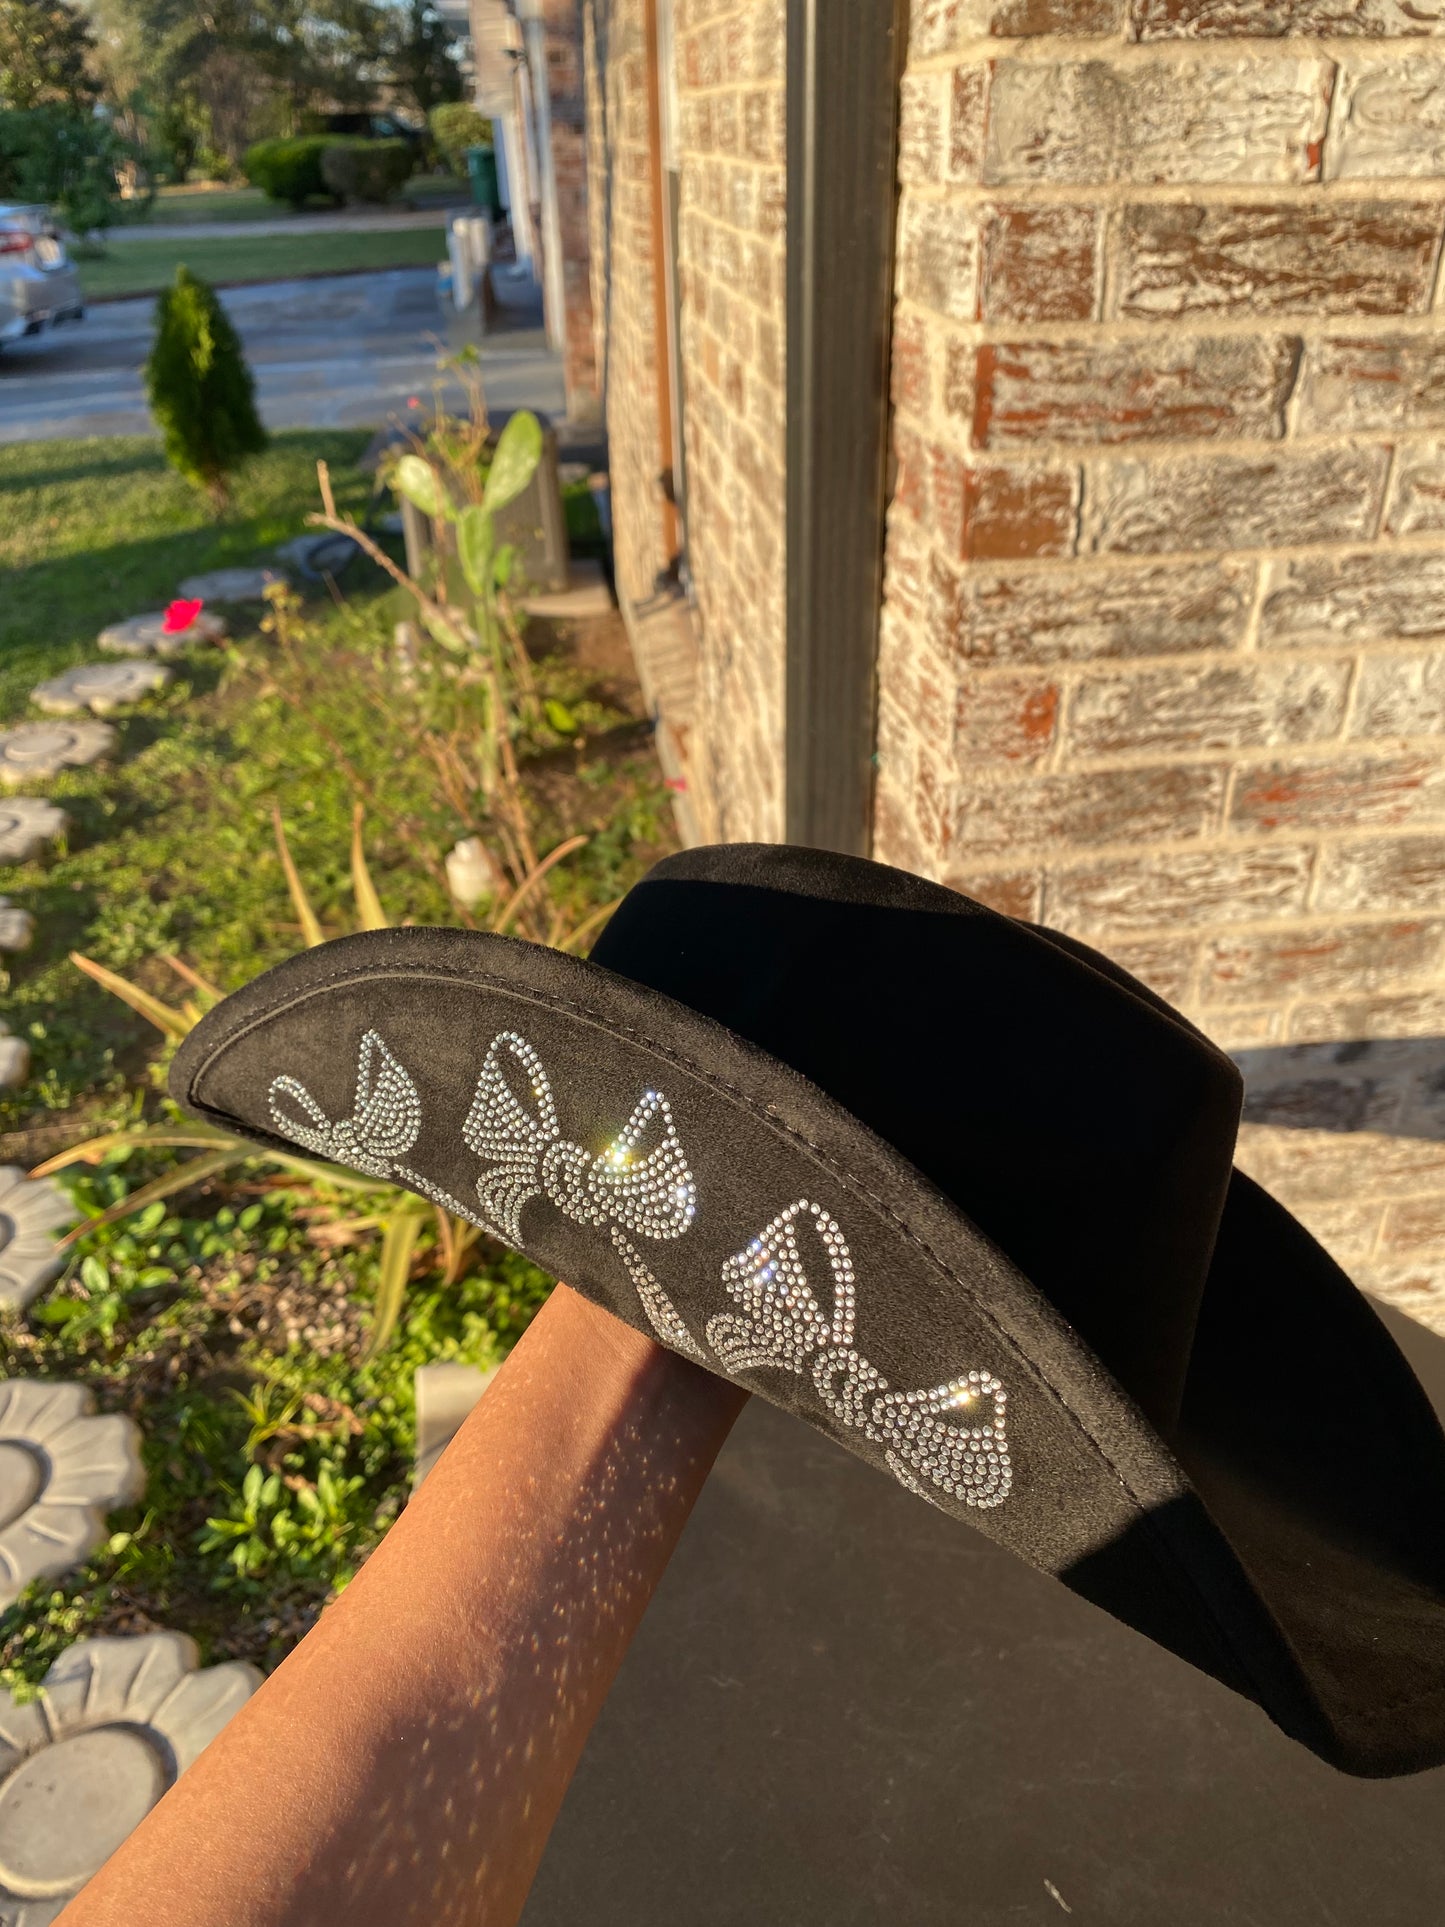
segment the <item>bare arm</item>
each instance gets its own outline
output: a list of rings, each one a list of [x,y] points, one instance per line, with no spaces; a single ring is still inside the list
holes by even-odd
[[[586,1736],[745,1394],[681,1360],[560,1285],[421,1490],[348,1590],[62,1915],[63,1927],[215,1927],[331,1927],[336,1921],[381,1927],[509,1927],[516,1921]]]

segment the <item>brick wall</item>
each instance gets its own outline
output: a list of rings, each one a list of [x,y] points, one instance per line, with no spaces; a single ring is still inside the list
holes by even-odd
[[[544,0],[545,49],[551,122],[551,149],[558,211],[565,304],[563,366],[568,415],[574,421],[586,421],[601,412],[592,301],[588,174],[584,103],[583,14],[581,0]]]
[[[661,363],[655,342],[654,261],[649,164],[649,125],[643,0],[590,0],[586,10],[586,72],[595,357],[606,410],[617,588],[625,610],[647,601],[666,562],[658,476],[661,469],[658,386]]]
[[[658,261],[653,256],[644,0],[587,0],[589,150],[592,188],[594,310],[608,430],[618,585],[645,681],[664,710],[664,759],[683,788],[688,835],[706,840],[781,836],[785,619],[783,606],[784,0],[674,0],[680,191],[678,258],[684,388],[682,404],[690,609],[658,596],[658,577],[667,564],[659,477],[667,462],[660,435],[658,382],[666,351],[655,326]]]
[[[881,642],[875,853],[1092,940],[1180,1005],[1268,1080],[1285,1050],[1445,1032],[1445,341],[1439,266],[1445,211],[1445,39],[1441,7],[1364,0],[916,0],[903,93],[894,385],[896,458]],[[1445,1154],[1427,1129],[1358,1131],[1305,1109],[1246,1129],[1242,1150],[1361,1277],[1445,1319]]]
[[[680,266],[688,507],[688,562],[695,598],[699,672],[689,776],[699,828],[710,840],[778,839],[783,831],[784,648],[784,9],[783,0],[676,0],[681,173]]]

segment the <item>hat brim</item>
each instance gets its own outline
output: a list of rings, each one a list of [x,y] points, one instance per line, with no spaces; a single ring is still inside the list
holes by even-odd
[[[1201,1310],[1178,1438],[1167,1444],[1038,1290],[932,1182],[814,1083],[713,1020],[603,967],[511,939],[465,931],[405,928],[338,940],[277,966],[208,1015],[176,1055],[170,1090],[192,1112],[265,1145],[332,1157],[473,1218],[624,1320],[778,1404],[1256,1702],[1286,1730],[1343,1769],[1370,1775],[1416,1770],[1445,1759],[1445,1593],[1439,1531],[1445,1448],[1424,1394],[1358,1293],[1282,1207],[1236,1175]]]

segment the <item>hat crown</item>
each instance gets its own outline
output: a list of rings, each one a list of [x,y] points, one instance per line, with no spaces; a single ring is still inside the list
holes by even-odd
[[[1002,1248],[1088,1342],[1159,1426],[1176,1418],[1198,1307],[1228,1183],[1243,1087],[1232,1062],[1120,968],[1069,938],[1008,918],[941,886],[867,860],[775,845],[712,845],[663,860],[629,893],[593,950],[592,960],[711,1017],[807,1076],[912,1162]]]

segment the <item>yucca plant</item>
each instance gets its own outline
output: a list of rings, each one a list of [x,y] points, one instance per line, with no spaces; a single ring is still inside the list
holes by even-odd
[[[80,1163],[94,1166],[120,1150],[185,1150],[195,1153],[100,1214],[87,1218],[59,1242],[65,1247],[91,1232],[231,1170],[259,1164],[278,1168],[299,1188],[369,1194],[379,1202],[363,1216],[332,1221],[322,1242],[339,1245],[379,1231],[381,1244],[374,1315],[362,1363],[383,1351],[395,1330],[420,1235],[429,1218],[436,1224],[436,1259],[443,1284],[455,1283],[481,1234],[478,1228],[413,1195],[317,1160],[259,1147],[200,1122],[183,1120],[124,1127],[77,1144],[38,1165],[30,1175],[41,1177]],[[90,958],[72,952],[74,965],[152,1024],[173,1044],[182,1040],[223,993],[183,961],[167,953],[161,959],[192,992],[178,1005],[169,1004]],[[364,854],[362,810],[356,806],[349,864],[358,928],[364,931],[389,927]],[[292,857],[278,810],[273,804],[276,843],[291,899],[307,948],[323,943],[326,936]]]

